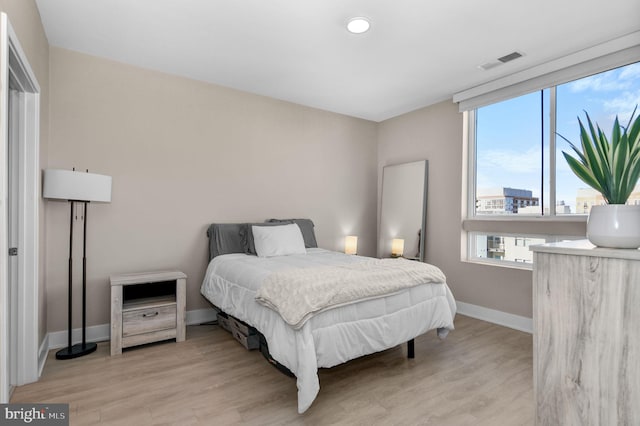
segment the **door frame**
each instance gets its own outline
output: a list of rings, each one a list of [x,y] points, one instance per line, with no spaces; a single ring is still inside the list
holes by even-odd
[[[0,17],[0,171],[0,250],[0,403],[8,403],[12,385],[20,385],[39,380],[38,358],[39,322],[39,240],[40,171],[39,158],[40,87],[6,14],[1,12]],[[18,135],[19,177],[19,204],[18,213],[21,220],[18,232],[19,253],[17,289],[12,289],[17,297],[17,306],[11,306],[16,313],[17,322],[9,327],[8,308],[8,244],[6,232],[8,224],[7,212],[8,178],[6,169],[8,148],[9,84],[10,75],[18,83],[22,90],[19,94],[20,100],[14,107],[14,112],[20,114]],[[17,343],[15,348],[8,345],[13,334]],[[9,349],[12,356],[13,366],[9,365]],[[9,382],[13,371],[16,383]]]

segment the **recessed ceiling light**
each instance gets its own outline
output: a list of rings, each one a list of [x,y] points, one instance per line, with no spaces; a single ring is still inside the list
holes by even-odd
[[[366,18],[362,17],[356,17],[349,20],[347,27],[348,31],[354,34],[360,34],[365,32],[369,30],[370,26],[370,22]]]

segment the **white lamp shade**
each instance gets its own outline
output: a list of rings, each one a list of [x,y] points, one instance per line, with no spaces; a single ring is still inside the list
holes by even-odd
[[[53,199],[98,202],[111,202],[111,194],[112,180],[111,176],[75,171],[55,169],[48,169],[44,171],[43,197]]]
[[[392,239],[391,255],[394,256],[398,257],[403,255],[404,249],[404,239]]]
[[[358,237],[356,236],[346,236],[345,239],[345,254],[357,254],[357,243]]]

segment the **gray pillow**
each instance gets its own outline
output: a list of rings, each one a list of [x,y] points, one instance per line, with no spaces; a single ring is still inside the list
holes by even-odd
[[[254,242],[252,230],[252,226],[276,226],[290,224],[295,223],[292,221],[281,221],[283,222],[266,223],[246,223],[241,232],[241,237],[246,253],[250,254],[257,255]]]
[[[207,230],[207,235],[209,238],[209,260],[220,255],[234,253],[246,253],[246,248],[242,239],[242,230],[246,228],[246,224],[232,223],[226,223],[224,224],[211,224]]]
[[[314,223],[309,219],[270,219],[265,223],[278,223],[282,224],[289,223],[296,223],[301,229],[306,248],[316,248],[318,247],[314,231]]]

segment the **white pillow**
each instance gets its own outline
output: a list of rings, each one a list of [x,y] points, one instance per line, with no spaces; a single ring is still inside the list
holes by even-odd
[[[301,230],[297,224],[288,224],[280,226],[252,226],[253,239],[257,255],[260,257],[266,257],[297,254],[306,254],[304,241]]]

